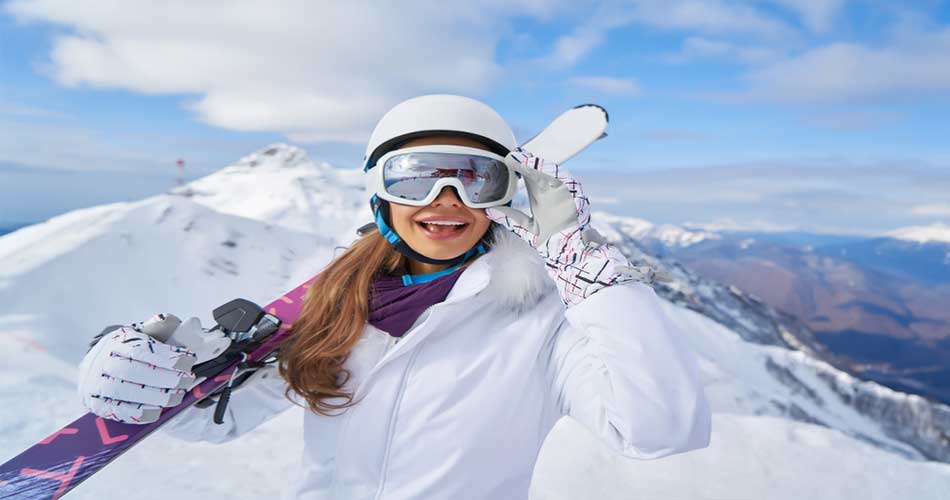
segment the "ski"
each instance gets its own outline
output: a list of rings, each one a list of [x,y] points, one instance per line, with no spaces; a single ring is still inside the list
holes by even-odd
[[[223,353],[195,365],[192,370],[199,377],[178,406],[164,408],[157,421],[147,424],[130,424],[109,420],[89,412],[56,431],[15,457],[0,465],[0,498],[47,500],[60,498],[187,408],[221,390],[213,420],[220,422],[230,395],[230,385],[239,373],[249,373],[272,357],[290,333],[293,323],[299,315],[313,277],[262,308],[247,300],[237,299],[213,310],[216,324],[210,331],[220,330],[230,338],[230,343]],[[549,161],[563,163],[596,141],[604,137],[608,119],[606,110],[598,105],[586,104],[571,109],[561,114],[542,131],[524,144],[522,148]],[[191,348],[191,342],[175,340]]]
[[[594,104],[583,104],[567,110],[556,118],[543,130],[535,136],[524,143],[521,148],[550,162],[562,164],[585,149],[591,144],[607,136],[606,131],[609,119],[607,111],[601,106]]]

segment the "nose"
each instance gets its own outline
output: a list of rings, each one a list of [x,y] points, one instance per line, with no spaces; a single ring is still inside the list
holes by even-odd
[[[450,186],[443,187],[437,198],[429,205],[433,207],[441,206],[460,207],[462,203],[454,187]]]

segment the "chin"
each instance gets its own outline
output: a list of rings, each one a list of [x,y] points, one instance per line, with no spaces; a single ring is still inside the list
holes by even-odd
[[[489,223],[487,219],[474,221],[456,229],[439,226],[435,228],[428,224],[412,221],[408,224],[404,224],[405,219],[397,219],[396,226],[396,231],[408,245],[416,252],[431,259],[440,260],[450,260],[463,255],[477,245],[489,228]]]
[[[447,242],[435,242],[423,236],[418,238],[406,239],[406,243],[417,252],[429,258],[439,260],[449,260],[463,255],[478,244],[480,238],[469,237]]]
[[[475,245],[474,242],[473,244],[464,248],[448,248],[441,246],[433,248],[431,245],[423,245],[420,247],[416,247],[410,244],[417,252],[429,258],[439,260],[446,260],[455,258],[462,255]]]

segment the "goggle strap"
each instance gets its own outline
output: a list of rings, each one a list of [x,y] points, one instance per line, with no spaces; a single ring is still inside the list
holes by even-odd
[[[376,214],[376,224],[379,231],[382,236],[391,244],[395,245],[401,242],[401,238],[387,225],[382,216],[381,210],[378,210]]]
[[[464,254],[462,261],[444,270],[432,273],[417,275],[406,274],[402,276],[403,286],[409,286],[426,283],[450,274],[456,270],[472,257],[477,254],[482,254],[487,252],[483,243],[479,243],[477,246],[471,249]]]

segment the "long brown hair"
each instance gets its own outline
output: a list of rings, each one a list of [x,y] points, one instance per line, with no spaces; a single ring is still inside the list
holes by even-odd
[[[280,349],[279,373],[290,385],[284,395],[290,399],[291,390],[306,400],[310,411],[329,416],[333,410],[342,410],[356,403],[352,394],[341,389],[350,375],[343,367],[344,362],[361,337],[368,316],[371,286],[375,275],[379,272],[393,273],[406,266],[406,257],[396,251],[378,231],[373,230],[357,240],[343,253],[334,259],[328,267],[320,273],[310,286],[300,315],[294,323],[291,336]],[[328,399],[344,397],[344,402],[332,403]]]
[[[343,410],[357,403],[351,394],[341,389],[351,374],[342,366],[361,337],[368,317],[372,283],[377,273],[384,272],[390,274],[407,270],[408,258],[396,251],[377,230],[373,229],[356,241],[324,269],[310,285],[301,313],[293,325],[291,335],[280,348],[278,368],[280,375],[289,383],[284,395],[293,402],[292,391],[302,397],[311,411],[322,415],[333,416],[333,410]],[[490,229],[480,241],[488,245],[495,241]],[[473,263],[480,256],[476,255],[462,264],[462,269]],[[335,403],[328,401],[334,398],[343,398],[342,402]]]
[[[284,395],[290,399],[291,390],[303,398],[312,412],[330,416],[333,410],[343,410],[357,403],[351,394],[341,389],[351,374],[342,366],[361,337],[368,317],[371,285],[376,274],[380,272],[393,273],[399,269],[407,269],[408,258],[397,252],[377,230],[372,230],[355,242],[329,265],[311,284],[301,314],[294,323],[291,336],[280,349],[279,373],[290,385]],[[477,140],[448,133],[435,135],[438,143],[469,145],[478,144]],[[489,230],[482,238],[483,242],[490,245],[494,238]],[[418,137],[397,146],[405,147],[427,137]],[[334,398],[344,398],[344,402],[336,403],[328,401]],[[464,263],[463,268],[475,261],[478,255]],[[482,148],[491,151],[491,147],[483,144]]]

